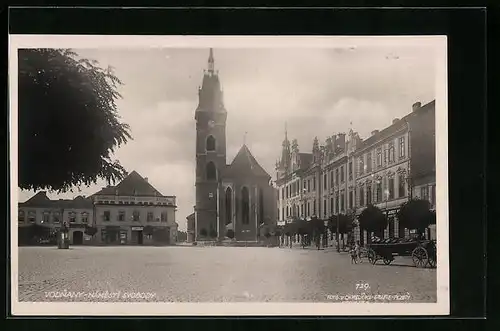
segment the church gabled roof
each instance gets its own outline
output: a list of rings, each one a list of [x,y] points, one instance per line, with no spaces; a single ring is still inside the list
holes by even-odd
[[[110,186],[102,189],[93,195],[114,195],[118,192],[118,195],[133,196],[133,195],[142,196],[164,196],[156,189],[144,178],[135,171],[132,171],[128,176],[121,181],[118,185],[114,186]]]
[[[224,172],[224,176],[230,177],[247,176],[261,177],[270,178],[271,176],[262,168],[254,157],[251,153],[247,146],[244,144],[240,149],[230,165],[227,166]]]

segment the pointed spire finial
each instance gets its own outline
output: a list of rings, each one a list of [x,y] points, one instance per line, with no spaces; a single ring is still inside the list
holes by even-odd
[[[285,120],[285,140],[288,140],[287,135],[287,123]]]
[[[246,137],[248,132],[245,131],[243,138],[243,144],[246,145]]]
[[[208,61],[208,71],[211,73],[215,72],[214,71],[214,61],[213,50],[211,47],[210,49]]]

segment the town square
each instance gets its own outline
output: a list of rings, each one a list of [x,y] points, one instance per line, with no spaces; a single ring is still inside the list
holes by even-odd
[[[436,269],[416,268],[409,258],[398,258],[389,267],[380,262],[373,266],[367,260],[353,266],[347,253],[339,254],[333,249],[322,250],[295,248],[235,247],[95,247],[75,246],[67,250],[59,250],[55,247],[21,247],[19,253],[19,302],[75,301],[80,302],[272,302],[336,302],[330,297],[336,295],[399,295],[408,297],[401,300],[366,300],[373,302],[436,302]],[[150,293],[151,296],[124,298],[124,293]],[[106,292],[110,294],[120,292],[122,297],[106,296]]]

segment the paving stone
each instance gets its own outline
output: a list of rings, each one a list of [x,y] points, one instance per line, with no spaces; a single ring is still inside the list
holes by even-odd
[[[61,250],[51,247],[19,247],[19,301],[110,301],[135,302],[139,301],[190,302],[332,302],[332,296],[343,295],[409,294],[409,302],[436,302],[436,269],[423,269],[412,267],[411,259],[399,257],[389,266],[383,264],[371,265],[365,260],[362,264],[352,265],[348,254],[327,250],[251,247],[74,247],[68,250]],[[357,284],[368,284],[369,288],[356,289]],[[54,297],[55,293],[62,297]]]

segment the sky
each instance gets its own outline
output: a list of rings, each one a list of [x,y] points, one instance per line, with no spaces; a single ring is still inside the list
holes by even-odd
[[[226,133],[227,137],[227,163],[230,163],[245,140],[254,157],[273,178],[275,164],[280,155],[286,122],[289,139],[297,138],[300,152],[311,152],[314,136],[321,142],[335,133],[348,132],[350,128],[359,133],[362,139],[369,137],[371,131],[389,126],[394,118],[400,118],[411,112],[412,104],[418,101],[424,104],[435,99],[435,52],[430,46],[408,45],[401,46],[369,46],[322,48],[214,48],[215,68],[219,73],[224,95],[224,101],[228,114]],[[195,171],[195,130],[194,113],[198,103],[197,90],[201,83],[209,52],[207,48],[105,49],[75,49],[79,56],[97,60],[103,67],[111,65],[124,84],[118,89],[123,97],[116,102],[122,121],[130,125],[133,139],[116,151],[115,156],[129,172],[136,170],[164,195],[176,195],[178,208],[176,219],[180,230],[186,230],[186,217],[193,212]],[[50,198],[72,198],[78,195],[91,195],[107,184],[101,181],[93,186],[58,195],[49,193]],[[19,201],[26,201],[34,192],[19,190]]]

